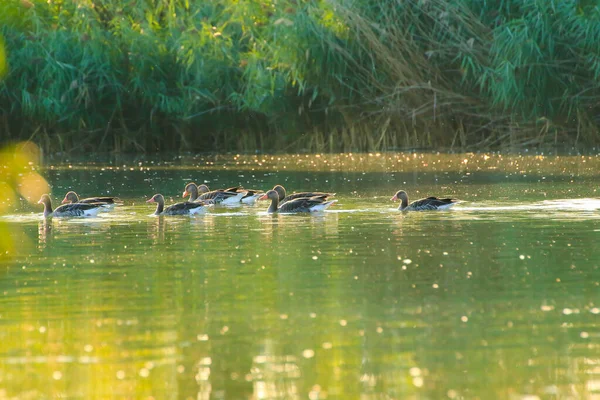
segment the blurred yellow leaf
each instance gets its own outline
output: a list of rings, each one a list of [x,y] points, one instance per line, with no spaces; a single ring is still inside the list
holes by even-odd
[[[7,72],[8,71],[8,67],[6,59],[6,53],[4,43],[2,36],[0,36],[0,78],[3,78]]]
[[[29,172],[20,176],[18,183],[18,190],[20,195],[25,198],[28,202],[32,203],[37,202],[37,200],[41,198],[42,194],[49,193],[50,189],[48,184],[44,178],[37,173],[33,172]]]
[[[15,233],[8,224],[4,222],[0,222],[0,260],[12,257],[13,253],[15,249],[15,243],[14,236],[15,238]]]
[[[7,214],[17,202],[17,192],[28,201],[32,203],[38,200],[43,193],[49,192],[48,182],[36,171],[41,159],[41,154],[37,145],[31,142],[23,142],[5,146],[0,149],[0,192],[3,196],[0,200],[0,215]],[[0,220],[0,261],[11,257],[18,251],[25,251],[26,236],[18,226]]]
[[[10,211],[12,207],[13,207],[17,200],[16,195],[12,187],[6,182],[0,180],[0,193],[2,193],[2,198],[0,198],[0,215],[5,214]]]
[[[18,191],[24,198],[30,202],[36,202],[42,194],[49,191],[49,187],[45,179],[36,172],[36,168],[40,164],[41,156],[39,149],[33,142],[23,142],[3,147],[0,151],[0,182],[4,182],[8,186],[14,191]]]

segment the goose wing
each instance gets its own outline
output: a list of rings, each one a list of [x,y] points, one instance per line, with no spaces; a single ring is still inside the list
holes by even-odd
[[[104,197],[94,197],[82,199],[79,200],[79,203],[96,203],[113,204],[121,202],[121,201],[118,197],[106,196]]]
[[[240,186],[236,186],[238,187],[233,187],[225,189],[219,189],[219,191],[229,192],[238,193],[241,191],[246,191]]]
[[[417,200],[410,204],[408,208],[415,210],[435,210],[445,206],[449,206],[457,202],[454,199],[446,198],[441,199],[436,197],[428,197],[428,198]]]
[[[310,212],[313,207],[323,204],[326,201],[328,194],[319,195],[310,197],[301,197],[295,198],[282,204],[278,209],[279,212],[287,213],[296,212]]]
[[[325,198],[336,195],[334,194],[336,193],[315,192],[297,192],[299,193],[294,193],[287,196],[281,201],[282,203],[299,198],[311,198],[316,196],[320,197],[324,196]]]
[[[216,204],[218,204],[231,197],[237,196],[240,194],[237,192],[228,191],[220,190],[215,190],[203,194],[199,196],[198,200],[211,200]]]

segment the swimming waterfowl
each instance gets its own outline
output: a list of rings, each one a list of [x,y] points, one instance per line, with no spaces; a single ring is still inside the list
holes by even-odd
[[[110,205],[107,209],[113,209],[115,204],[121,204],[120,198],[112,196],[95,197],[80,199],[76,192],[72,191],[68,191],[65,196],[61,203],[62,204],[85,203],[100,203]]]
[[[199,185],[199,186],[192,182],[187,184],[183,193],[184,198],[190,195],[190,201],[194,202],[199,200],[203,201],[210,200],[215,204],[232,205],[240,202],[243,197],[247,194],[247,191],[238,187],[234,187],[226,189],[222,189],[210,191],[207,185],[203,184]]]
[[[75,203],[62,205],[53,210],[50,196],[47,194],[43,194],[37,204],[44,204],[44,217],[92,217],[97,215],[99,211],[106,209],[109,205],[102,203]]]
[[[313,212],[318,212],[324,210],[336,202],[336,200],[327,201],[327,194],[308,197],[299,197],[285,202],[280,205],[280,200],[279,202],[280,194],[275,190],[269,190],[258,199],[261,200],[271,199],[271,203],[267,211],[269,213],[290,213]]]
[[[430,197],[423,199],[417,200],[409,204],[408,196],[406,192],[400,189],[391,199],[392,201],[401,200],[401,203],[398,210],[405,211],[415,211],[436,210],[440,210],[447,209],[456,204],[457,200],[449,198],[445,198],[441,199],[436,197]]]
[[[300,192],[291,194],[286,196],[286,192],[285,188],[281,185],[274,185],[273,190],[277,192],[279,197],[279,201],[282,203],[298,198],[320,196],[330,197],[335,196],[335,193],[315,192]]]
[[[197,202],[183,202],[174,204],[166,208],[164,206],[164,196],[161,194],[155,194],[152,198],[146,201],[148,203],[157,203],[156,211],[155,211],[154,215],[191,215],[205,212],[207,204],[201,201]]]
[[[190,196],[189,201],[191,202],[195,202],[198,198],[199,194],[198,187],[194,182],[190,182],[192,183],[189,183],[185,186],[184,191],[182,195],[183,198]]]

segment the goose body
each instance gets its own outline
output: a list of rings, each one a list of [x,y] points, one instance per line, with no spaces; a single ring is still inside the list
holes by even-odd
[[[279,197],[280,197],[279,193],[275,190],[270,190],[258,199],[260,200],[265,200],[270,199],[271,203],[267,211],[269,213],[300,213],[319,212],[324,210],[334,204],[338,200],[327,201],[327,195],[294,198],[280,205]]]
[[[293,193],[287,196],[285,188],[281,185],[275,185],[273,189],[275,191],[278,193],[280,203],[284,203],[298,198],[308,198],[316,196],[323,196],[326,198],[335,196],[335,193],[317,192],[301,192]]]
[[[174,204],[165,208],[164,200],[164,196],[161,194],[155,194],[152,198],[146,201],[148,203],[156,203],[157,205],[154,215],[191,215],[205,213],[208,205],[203,202],[182,202]]]
[[[186,185],[183,195],[185,199],[189,194],[191,202],[200,201],[205,201],[210,200],[213,204],[232,205],[239,204],[242,199],[248,192],[238,187],[234,187],[226,189],[221,189],[210,191],[207,185],[203,184],[199,185],[199,186],[192,182]]]
[[[391,199],[392,201],[401,200],[401,203],[398,210],[403,211],[417,211],[438,210],[442,210],[447,209],[451,207],[457,203],[457,200],[449,198],[444,198],[430,197],[418,200],[415,201],[409,204],[408,196],[406,192],[400,189]]]
[[[106,210],[110,205],[99,203],[75,203],[62,205],[53,210],[51,200],[48,194],[44,194],[38,202],[38,204],[44,204],[44,217],[94,217],[102,210]]]

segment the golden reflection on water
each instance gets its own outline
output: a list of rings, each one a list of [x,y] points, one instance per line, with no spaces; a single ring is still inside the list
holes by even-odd
[[[161,242],[164,242],[165,238],[165,228],[168,222],[168,218],[165,218],[161,216],[156,216],[152,222],[153,223],[148,224],[149,230],[149,236],[152,240],[154,245]]]
[[[43,218],[38,222],[38,250],[42,250],[45,249],[48,243],[52,238],[52,221],[48,221],[47,219]]]
[[[273,354],[274,343],[270,340],[266,340],[264,344],[265,354],[254,356],[249,378],[252,382],[253,394],[253,398],[258,399],[298,399],[302,397],[299,389],[295,383],[302,378],[302,372],[297,363],[296,357],[291,355],[281,356]]]
[[[156,188],[141,187],[124,198],[126,205],[93,219],[42,220],[38,210],[7,220],[21,242],[35,244],[4,263],[0,283],[0,398],[46,398],[317,399],[560,399],[598,399],[600,392],[599,306],[597,296],[600,279],[597,246],[600,205],[580,181],[540,185],[448,183],[433,171],[447,164],[466,170],[495,163],[511,172],[548,162],[550,169],[535,171],[540,178],[578,158],[510,158],[491,155],[425,156],[378,154],[269,160],[252,156],[214,158],[232,168],[238,161],[247,168],[272,168],[275,162],[294,168],[363,168],[384,172],[374,175],[376,191],[337,185],[339,204],[321,215],[267,215],[265,203],[252,208],[218,208],[205,215],[189,218],[154,217],[150,206],[135,203]],[[449,213],[398,213],[388,199],[399,182],[389,177],[399,165],[416,168],[426,163],[434,178],[424,186],[416,180],[407,184],[415,192],[446,191],[466,200]],[[54,191],[98,179],[87,189],[91,196],[101,186],[129,189],[131,167],[119,166],[118,174],[74,180],[71,173],[53,177]],[[147,184],[180,194],[181,169],[153,164],[137,168],[166,168],[168,173]],[[325,189],[340,176],[355,179],[360,176],[327,173],[307,182],[302,177],[288,184],[291,191],[304,185]],[[288,176],[283,172],[275,176],[259,174],[265,187]],[[596,159],[587,160],[578,177],[587,177]],[[234,172],[228,178],[250,179],[247,173]],[[61,171],[79,170],[74,165]]]

